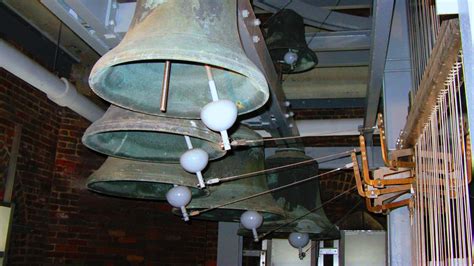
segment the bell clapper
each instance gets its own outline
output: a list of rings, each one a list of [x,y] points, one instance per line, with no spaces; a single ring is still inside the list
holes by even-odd
[[[209,158],[208,154],[204,150],[197,148],[193,148],[190,137],[186,135],[184,136],[188,149],[189,150],[182,154],[180,158],[180,163],[183,168],[187,171],[196,174],[199,183],[198,188],[202,189],[205,188],[205,183],[201,171],[207,166]]]
[[[168,99],[169,88],[170,74],[171,62],[169,61],[165,61],[164,70],[164,72],[162,84],[162,93],[161,98],[160,111],[162,112],[166,112]]]
[[[230,150],[231,146],[227,132],[227,130],[234,124],[237,117],[237,108],[234,103],[228,100],[219,100],[215,83],[211,70],[211,66],[205,65],[206,72],[208,77],[208,82],[213,102],[209,103],[202,109],[201,114],[201,118],[206,125],[212,130],[220,132],[222,137],[223,145],[225,150]]]
[[[247,229],[251,230],[253,234],[254,240],[256,242],[260,241],[259,240],[258,234],[256,229],[261,226],[261,225],[263,221],[263,216],[259,213],[255,211],[246,211],[241,215],[240,220],[241,224]]]
[[[289,235],[288,240],[290,244],[290,245],[298,249],[298,253],[300,261],[301,260],[303,260],[306,255],[304,251],[302,250],[309,242],[309,235],[306,233],[293,232]]]
[[[254,242],[258,242],[259,240],[258,234],[256,228],[253,228],[252,231],[254,238]]]
[[[299,259],[302,260],[303,260],[306,255],[305,252],[302,251],[302,247],[300,247],[298,248],[299,252]]]
[[[189,221],[189,216],[185,207],[191,200],[191,192],[188,187],[183,186],[179,186],[175,184],[174,183],[174,187],[167,192],[166,197],[167,200],[169,204],[176,208],[180,208],[181,211],[183,216],[184,221]]]

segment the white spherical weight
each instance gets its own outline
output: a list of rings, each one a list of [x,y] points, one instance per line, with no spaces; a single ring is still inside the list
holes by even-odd
[[[261,214],[255,211],[245,211],[241,216],[240,220],[243,226],[247,229],[255,229],[261,226],[262,222],[263,222],[263,218]]]
[[[180,208],[187,205],[190,201],[191,199],[191,193],[190,189],[184,186],[176,186],[178,187],[174,187],[167,192],[166,197],[167,200],[169,204],[173,206],[173,207]]]
[[[202,149],[196,148],[187,151],[181,155],[180,159],[180,163],[183,168],[184,169],[189,172],[194,173],[202,171],[207,165],[208,163],[209,157],[207,153]]]
[[[284,59],[285,63],[292,65],[293,64],[298,60],[298,56],[295,52],[289,51],[284,55]]]
[[[220,100],[211,102],[204,106],[204,107],[201,111],[200,116],[203,123],[211,130],[220,132],[229,129],[235,122],[237,118],[238,112],[237,107],[232,101],[226,100]]]
[[[291,246],[295,247],[296,248],[301,248],[305,246],[309,243],[309,235],[306,233],[302,233],[294,232],[290,234],[288,239]]]

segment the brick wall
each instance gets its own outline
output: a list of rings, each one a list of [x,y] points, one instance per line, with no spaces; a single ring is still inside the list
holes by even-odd
[[[215,265],[217,251],[217,223],[196,221],[187,224],[171,214],[167,203],[127,200],[102,196],[85,190],[85,181],[92,171],[100,166],[105,157],[92,152],[81,144],[80,139],[89,122],[66,108],[62,108],[49,101],[45,95],[4,70],[0,68],[0,172],[5,176],[8,159],[13,137],[13,128],[16,123],[23,125],[23,130],[14,191],[14,201],[16,205],[10,245],[9,265],[52,265],[63,264],[86,265]]]

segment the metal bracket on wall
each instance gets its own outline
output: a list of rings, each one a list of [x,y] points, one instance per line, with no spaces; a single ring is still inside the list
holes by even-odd
[[[411,199],[407,199],[399,201],[395,201],[399,196],[412,191],[412,185],[415,180],[413,170],[415,164],[412,160],[413,151],[409,149],[397,150],[388,154],[382,115],[379,113],[377,124],[379,132],[383,159],[386,167],[381,167],[370,173],[364,135],[359,136],[362,167],[362,178],[360,171],[359,162],[355,152],[351,154],[353,165],[354,175],[359,195],[365,198],[368,211],[376,213],[384,213],[392,209],[411,204]]]

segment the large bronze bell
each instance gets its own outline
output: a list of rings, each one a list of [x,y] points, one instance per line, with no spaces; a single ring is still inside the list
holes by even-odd
[[[120,44],[101,58],[95,65],[90,76],[89,83],[94,92],[106,100],[116,105],[133,110],[150,114],[193,119],[199,118],[201,108],[212,101],[205,65],[211,66],[219,98],[230,100],[237,105],[239,113],[246,113],[257,109],[267,101],[269,94],[267,83],[262,73],[247,57],[242,49],[237,26],[237,4],[235,0],[183,0],[163,1],[137,0],[135,13],[129,30]],[[163,114],[160,110],[165,61],[171,62],[167,110]]]
[[[197,181],[195,175],[184,171],[179,164],[142,162],[110,157],[109,157],[100,168],[93,173],[87,180],[87,188],[91,190],[105,195],[137,199],[160,200],[166,200],[166,194],[173,186],[173,184],[187,186],[191,189],[193,198],[206,196],[210,193],[205,189],[201,190],[196,188]]]
[[[329,220],[325,214],[323,208],[321,208],[302,218],[294,222],[291,221],[305,214],[310,210],[322,205],[320,197],[319,180],[315,179],[311,181],[285,189],[273,192],[272,195],[280,207],[284,209],[286,213],[286,218],[276,221],[265,221],[259,231],[264,232],[268,232],[274,229],[280,228],[267,237],[286,238],[292,232],[308,233],[313,240],[334,239],[338,239],[340,236],[339,230]],[[290,168],[267,174],[268,185],[270,189],[281,186],[314,176],[318,174],[318,164],[316,162],[297,167]],[[266,168],[272,168],[300,162],[313,159],[305,155],[304,151],[296,149],[280,149],[272,156],[268,157],[265,161]],[[244,235],[248,235],[247,230],[240,230],[239,234]]]
[[[274,16],[268,27],[266,42],[272,59],[280,64],[282,72],[288,74],[301,72],[309,70],[317,65],[318,59],[315,53],[308,46],[305,39],[305,30],[304,21],[302,17],[294,11],[290,9],[284,9]],[[292,52],[297,60],[291,63],[285,60],[285,56],[291,55]]]
[[[194,148],[200,148],[204,150],[208,153],[211,160],[224,156],[225,152],[220,145],[221,138],[219,134],[210,130],[199,120],[191,120],[154,116],[135,112],[111,105],[105,114],[98,120],[93,123],[85,132],[83,136],[82,141],[86,146],[98,152],[111,156],[129,159],[157,162],[170,162],[177,163],[181,155],[188,149],[183,135],[189,136]]]
[[[186,208],[190,211],[196,210],[200,210],[215,206],[268,190],[264,174],[254,176],[227,182],[214,186],[209,186],[210,195],[207,197],[193,199]],[[235,149],[225,157],[216,161],[211,162],[208,169],[204,172],[205,177],[214,178],[218,177],[233,176],[258,171],[264,169],[264,154],[263,147],[251,147],[246,149]],[[269,193],[261,196],[239,202],[206,212],[202,213],[194,218],[199,219],[222,221],[239,221],[241,214],[248,210],[252,210],[260,212],[263,216],[265,221],[270,221],[283,218],[285,212],[278,205]],[[256,133],[252,139],[261,138]]]

